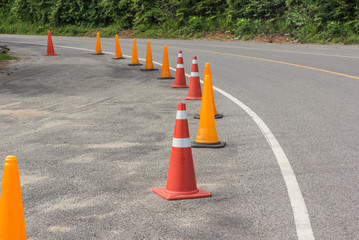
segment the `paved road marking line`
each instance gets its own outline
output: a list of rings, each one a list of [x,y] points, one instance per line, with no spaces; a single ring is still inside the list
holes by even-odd
[[[196,49],[188,48],[180,48],[183,49],[211,53],[225,55],[238,57],[263,61],[271,62],[276,63],[293,66],[318,71],[341,76],[355,79],[359,79],[359,77],[351,75],[341,73],[327,70],[313,67],[305,66],[303,65],[286,62],[268,59],[262,58],[254,57],[243,55],[235,54],[220,52],[205,50]],[[45,45],[43,44],[39,44],[31,43],[29,44],[40,45]],[[163,46],[153,45],[151,46],[156,47],[161,47]],[[167,47],[170,48],[174,48],[178,49],[178,47]],[[89,52],[89,49],[85,50]],[[17,43],[22,43],[21,41]],[[126,45],[128,44],[124,44],[122,45]],[[63,46],[61,47],[65,47],[67,46]],[[84,50],[86,49],[82,49],[80,50]],[[130,57],[132,56],[128,56],[126,57]],[[27,42],[23,42],[23,43],[26,43]],[[60,47],[62,46],[57,45]]]
[[[333,57],[348,58],[359,59],[359,57],[353,56],[344,55],[326,54],[320,53],[304,52],[287,50],[271,49],[267,49],[251,47],[230,46],[223,46],[208,44],[204,44],[205,46],[214,47],[228,48],[239,49],[253,50],[260,51],[266,51],[291,53],[304,54],[311,55],[326,56]],[[203,46],[203,44],[187,43],[183,42],[179,43],[174,42],[174,44],[192,45]],[[120,44],[128,45],[132,45],[132,39],[130,39],[118,38],[121,40],[127,40],[131,42],[129,43],[122,43]],[[70,40],[75,41],[83,41],[83,39],[79,39],[73,38]],[[59,38],[66,39],[63,37],[57,36],[53,36],[53,38]],[[89,42],[90,39],[94,39],[96,38],[92,38],[88,37],[86,41]],[[163,48],[162,47],[164,46],[156,45],[151,45],[154,46]],[[139,43],[136,45],[141,45],[146,46],[146,44],[143,44]],[[105,39],[113,39],[111,38],[102,38]],[[158,40],[153,42],[158,43]],[[177,47],[175,48],[179,48],[181,47]],[[93,42],[92,40],[90,41]]]
[[[299,240],[315,240],[313,233],[308,213],[305,202],[295,175],[293,170],[287,157],[279,143],[271,131],[261,118],[252,110],[246,105],[230,94],[223,90],[214,86],[213,87],[214,90],[220,93],[236,104],[246,112],[253,120],[257,125],[266,139],[274,154],[276,158],[280,168],[284,181],[286,185],[294,217],[296,228],[297,235]],[[57,45],[54,46],[58,47],[81,50],[91,52],[93,52],[93,50],[81,48]],[[16,42],[20,43],[46,46],[46,44],[38,44],[23,42]],[[152,62],[160,66],[163,64],[156,62]],[[109,54],[115,54],[110,52],[103,52]],[[175,71],[175,68],[170,67],[171,70]],[[146,60],[142,58],[138,59],[142,61]],[[191,76],[186,73],[187,78]],[[124,55],[126,57],[130,57],[132,56]]]
[[[341,73],[336,72],[322,69],[312,67],[286,62],[274,60],[262,58],[248,56],[235,54],[219,52],[213,51],[196,49],[186,48],[180,48],[183,49],[211,53],[225,55],[239,57],[244,58],[257,60],[270,62],[288,65],[297,67],[304,68],[312,70],[324,72],[332,74],[346,77],[355,79],[359,79],[359,77]],[[170,48],[175,48],[173,47],[167,47]]]
[[[292,168],[288,159],[284,151],[275,137],[268,127],[260,117],[246,105],[228,93],[214,86],[213,89],[222,94],[235,103],[245,111],[253,120],[257,125],[265,137],[273,152],[276,158],[278,163],[284,180],[286,185],[292,208],[296,226],[298,238],[300,240],[307,240],[314,239],[310,221],[305,202],[300,189],[296,178]]]
[[[286,50],[272,49],[267,49],[251,47],[247,47],[229,46],[221,46],[209,44],[198,44],[182,43],[184,42],[178,43],[174,42],[174,44],[193,45],[203,46],[216,47],[226,48],[243,49],[261,51],[270,51],[277,52],[294,53],[301,54],[314,55],[325,56],[334,57],[349,58],[358,59],[359,57],[353,56],[341,55],[327,54],[319,53],[303,52]]]

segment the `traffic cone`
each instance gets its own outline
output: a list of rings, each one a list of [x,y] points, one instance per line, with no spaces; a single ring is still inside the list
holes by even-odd
[[[92,55],[104,55],[102,52],[101,45],[100,36],[99,32],[97,32],[97,36],[96,43],[95,53]]]
[[[120,47],[119,38],[118,40],[118,36],[116,33],[115,38],[115,55],[113,59],[125,59],[122,54],[122,52]]]
[[[168,172],[166,188],[154,188],[152,191],[167,200],[173,200],[197,198],[210,197],[211,194],[197,187],[194,167],[189,135],[188,124],[186,112],[186,108],[184,103],[179,103],[178,106],[174,135]]]
[[[57,54],[55,53],[52,40],[51,33],[52,32],[48,31],[47,49],[47,54],[46,52],[45,56],[56,56]]]
[[[22,200],[18,167],[17,162],[17,158],[14,156],[7,156],[5,160],[0,200],[0,240],[26,240],[26,233],[24,216]]]
[[[212,85],[212,80],[210,75],[205,75],[203,86],[203,94],[201,106],[201,117],[199,123],[199,127],[196,139],[192,144],[192,147],[201,148],[219,148],[223,147],[227,144],[218,140],[213,109],[213,95],[211,91]]]
[[[151,49],[150,41],[148,41],[147,44],[146,61],[146,63],[144,69],[140,69],[143,71],[155,71],[159,69],[155,69],[153,63]]]
[[[174,79],[171,75],[170,69],[169,66],[168,54],[167,45],[165,45],[164,48],[163,56],[162,69],[161,74],[159,79]]]
[[[171,85],[172,88],[187,88],[190,87],[186,85],[185,71],[184,69],[183,60],[182,51],[179,51],[177,63],[176,72],[175,76],[174,85]]]
[[[140,64],[139,61],[138,57],[137,48],[136,39],[133,39],[133,45],[132,52],[131,63],[127,65],[130,66],[139,66],[144,64]]]
[[[216,107],[214,101],[213,88],[212,83],[212,79],[211,81],[211,85],[210,89],[213,101],[213,107],[214,111],[215,119],[218,119],[223,118],[223,114],[219,114],[216,109]],[[205,64],[204,77],[205,75],[209,75],[211,76],[210,64],[208,63]],[[193,117],[196,119],[200,119],[200,116],[202,111],[202,107],[201,106],[200,114],[197,114]]]
[[[188,95],[188,96],[183,98],[186,100],[201,100],[202,98],[201,88],[200,84],[200,80],[198,70],[198,63],[197,58],[195,55],[193,58],[192,65],[190,81]]]

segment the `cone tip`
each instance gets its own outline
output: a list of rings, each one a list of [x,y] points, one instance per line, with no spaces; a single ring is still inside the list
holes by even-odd
[[[176,110],[186,110],[186,106],[185,103],[179,103],[178,105],[178,109]]]
[[[17,161],[17,160],[16,156],[14,156],[10,155],[6,157],[5,162],[8,163],[16,163]]]
[[[183,52],[180,50],[179,53],[180,54]]]
[[[197,57],[195,56],[194,55],[193,60],[197,60]]]

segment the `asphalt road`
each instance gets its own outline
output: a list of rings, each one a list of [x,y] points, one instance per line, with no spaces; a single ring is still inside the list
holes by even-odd
[[[287,157],[308,211],[310,224],[303,228],[294,221],[296,208],[290,200],[291,194],[275,153],[278,149],[268,143],[268,131],[263,131],[246,111],[224,95],[215,92],[217,110],[226,117],[216,121],[219,138],[229,145],[221,150],[193,150],[198,186],[212,193],[213,198],[168,202],[151,193],[151,188],[164,186],[169,157],[176,106],[186,94],[185,90],[167,88],[171,81],[157,80],[159,72],[145,73],[127,66],[129,59],[118,62],[111,60],[112,55],[92,56],[90,52],[78,49],[95,49],[95,39],[85,38],[53,37],[57,57],[49,58],[42,56],[46,51],[46,47],[19,43],[46,44],[47,37],[0,35],[0,43],[5,42],[18,54],[25,56],[32,61],[20,61],[12,75],[0,74],[0,109],[2,140],[0,151],[4,155],[13,154],[23,161],[22,179],[24,205],[28,237],[32,239],[130,239],[155,238],[216,239],[311,239],[311,232],[316,239],[359,239],[359,146],[359,48],[355,46],[332,46],[289,44],[271,44],[205,41],[151,40],[153,60],[161,63],[163,44],[168,44],[171,66],[175,67],[178,50],[183,51],[186,74],[190,73],[192,56],[198,56],[201,75],[205,62],[210,62],[214,85],[235,97],[251,109],[268,127]],[[101,38],[103,52],[114,52],[114,39]],[[132,39],[120,39],[123,54],[131,55]],[[199,111],[200,102],[187,102],[188,116]],[[146,40],[137,40],[139,58],[145,58]],[[198,121],[189,118],[191,139],[196,136]],[[31,113],[18,116],[14,110],[20,110]],[[309,230],[310,234],[301,236],[301,232]]]

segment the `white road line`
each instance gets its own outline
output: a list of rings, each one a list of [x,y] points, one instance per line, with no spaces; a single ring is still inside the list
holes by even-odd
[[[280,168],[284,181],[286,185],[294,217],[298,239],[301,240],[315,240],[313,233],[308,213],[305,202],[295,175],[293,170],[287,157],[279,143],[269,128],[261,118],[252,110],[242,102],[230,94],[223,90],[214,86],[213,87],[214,90],[223,95],[236,104],[246,112],[253,120],[257,125],[266,139],[274,154],[276,158]],[[57,45],[53,46],[64,48],[80,50],[84,51],[93,52],[94,50],[89,49],[65,46]],[[24,42],[15,42],[17,43],[37,45],[41,45],[46,46],[46,44],[39,44]],[[154,61],[153,63],[162,66],[162,64]],[[115,53],[109,52],[103,52],[110,55]],[[187,77],[190,77],[190,74],[185,73]],[[171,70],[175,71],[175,68],[170,67]],[[124,56],[129,58],[132,56],[124,55]],[[142,61],[146,60],[142,58],[138,59]],[[204,82],[201,80],[202,84]]]
[[[261,118],[253,111],[247,106],[236,98],[219,88],[213,86],[213,89],[225,96],[229,99],[235,103],[245,111],[253,120],[257,125],[265,137],[273,152],[276,158],[280,168],[286,185],[292,208],[294,216],[297,231],[298,239],[305,240],[314,239],[310,221],[305,202],[302,195],[300,188],[292,168],[288,159],[282,148],[277,140],[271,131]]]
[[[252,47],[231,46],[216,45],[203,43],[205,44],[188,43],[184,42],[182,42],[178,43],[173,41],[174,44],[193,45],[199,46],[218,47],[224,48],[241,49],[260,51],[267,51],[285,53],[291,53],[309,55],[313,55],[324,56],[333,57],[344,58],[359,59],[359,56],[340,55],[310,52],[305,52],[289,50],[272,49],[268,49]],[[80,41],[83,39],[78,39],[78,37],[67,37],[67,38],[73,38],[72,40]],[[63,39],[67,39],[65,37],[59,36],[53,36],[53,38]],[[120,40],[125,40],[125,41],[129,40],[129,43],[126,44],[132,44],[132,40],[130,39],[126,39],[120,38]],[[157,40],[153,42],[156,43],[160,43],[167,44],[161,40]],[[40,36],[31,35],[27,36],[23,36],[26,37],[30,37],[28,36],[34,37],[38,37]],[[94,38],[87,37],[89,38],[82,38],[88,40],[89,40]],[[22,36],[17,36],[16,34],[16,37],[24,37]],[[109,38],[104,38],[105,41]],[[153,45],[154,48],[157,45]],[[9,36],[4,35],[7,37]]]

